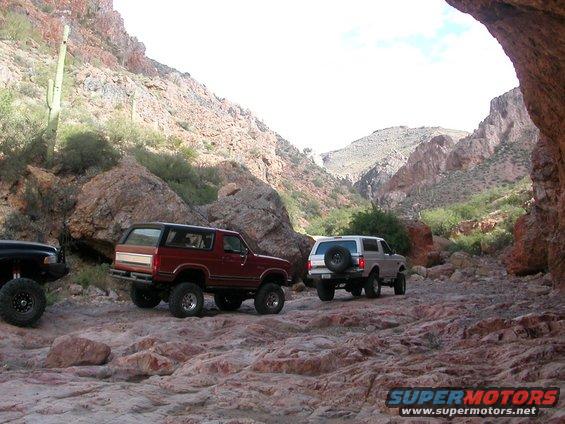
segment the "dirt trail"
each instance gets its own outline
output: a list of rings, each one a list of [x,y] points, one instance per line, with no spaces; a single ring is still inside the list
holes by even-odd
[[[202,318],[180,320],[172,318],[164,305],[150,311],[136,309],[132,304],[101,301],[68,300],[49,308],[37,329],[18,329],[1,323],[0,331],[0,422],[31,423],[91,422],[102,423],[203,423],[389,422],[402,421],[383,403],[390,386],[564,386],[565,366],[565,310],[562,300],[542,277],[532,279],[480,277],[459,283],[426,280],[408,287],[407,296],[396,296],[386,287],[381,299],[352,298],[343,291],[332,303],[321,303],[312,291],[292,294],[280,316],[257,316],[249,300],[237,313],[219,313],[210,298],[206,301],[207,314]],[[63,334],[73,334],[108,344],[113,349],[109,365],[50,369],[42,367],[53,340]],[[546,410],[538,422],[557,422],[565,418],[563,411]]]

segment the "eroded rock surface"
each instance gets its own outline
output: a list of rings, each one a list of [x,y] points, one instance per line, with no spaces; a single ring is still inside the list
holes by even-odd
[[[124,422],[245,423],[325,422],[386,423],[397,420],[397,410],[385,408],[387,389],[400,386],[520,386],[565,387],[565,309],[546,276],[508,277],[499,262],[473,257],[476,276],[465,271],[460,281],[421,279],[408,286],[407,296],[396,296],[386,287],[380,299],[353,298],[341,291],[333,302],[321,303],[313,290],[294,293],[279,316],[257,316],[248,300],[237,313],[218,312],[210,298],[206,298],[206,314],[201,318],[181,320],[172,318],[163,304],[154,310],[141,310],[128,303],[92,303],[89,299],[65,301],[49,308],[37,329],[19,329],[0,322],[0,421],[58,423],[62,421],[115,422],[117,416]],[[69,335],[105,343],[113,350],[109,363],[98,366],[77,366],[54,370],[43,367],[54,338]],[[560,408],[543,410],[539,422],[560,422]]]

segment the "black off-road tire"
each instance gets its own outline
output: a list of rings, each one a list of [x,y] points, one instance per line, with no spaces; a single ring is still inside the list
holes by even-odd
[[[130,297],[133,303],[140,308],[144,309],[148,309],[155,308],[160,303],[162,299],[158,292],[149,289],[145,289],[139,288],[132,284],[130,291]]]
[[[231,294],[221,293],[214,293],[214,299],[215,303],[218,308],[223,311],[232,311],[236,310],[240,308],[243,302],[243,300],[240,296]]]
[[[32,326],[40,319],[44,312],[46,307],[46,298],[45,293],[41,285],[33,280],[25,278],[19,278],[8,281],[5,285],[0,288],[0,315],[4,321],[10,324],[22,327]]]
[[[367,298],[376,298],[380,297],[381,291],[381,283],[378,272],[375,271],[370,274],[365,283],[364,288],[365,294]]]
[[[181,318],[199,316],[202,314],[204,305],[204,298],[202,289],[195,283],[179,283],[171,292],[169,300],[169,308],[170,312],[174,317]]]
[[[285,301],[285,295],[283,290],[278,284],[272,283],[268,283],[260,287],[255,296],[254,303],[255,308],[259,314],[263,315],[268,314],[278,314],[283,308]]]
[[[361,287],[355,287],[351,289],[351,294],[355,297],[357,297],[361,296],[363,288]]]
[[[399,272],[395,280],[394,285],[394,291],[395,295],[404,295],[406,291],[406,277],[404,273],[403,272]]]
[[[346,248],[342,246],[334,246],[327,250],[324,256],[324,262],[327,268],[331,271],[339,274],[345,272],[348,268],[352,266],[352,259],[350,251]]]
[[[329,283],[322,280],[318,280],[316,283],[316,287],[318,296],[321,301],[331,301],[334,299],[335,293],[335,287]]]

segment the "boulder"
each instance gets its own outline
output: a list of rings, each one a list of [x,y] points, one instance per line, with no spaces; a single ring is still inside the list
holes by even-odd
[[[409,257],[411,264],[429,267],[440,264],[441,262],[441,257],[440,252],[435,249],[431,229],[427,225],[420,221],[411,220],[404,222],[409,235],[411,247]]]
[[[412,270],[414,273],[423,277],[426,277],[427,275],[427,268],[423,266],[417,265],[412,267]]]
[[[126,374],[131,377],[142,376],[165,375],[169,375],[173,373],[175,369],[175,362],[166,357],[150,351],[142,351],[126,356],[118,357],[110,364],[112,368]]]
[[[111,352],[110,347],[105,344],[80,337],[70,336],[63,336],[55,339],[46,359],[45,364],[46,368],[64,368],[72,366],[99,365],[106,363]]]
[[[422,276],[418,274],[413,274],[408,277],[407,281],[409,284],[422,282],[425,278]]]
[[[235,194],[239,191],[241,190],[236,183],[228,183],[219,189],[218,194],[218,198],[221,198],[231,196]]]
[[[449,261],[454,267],[459,269],[468,268],[475,266],[475,263],[472,257],[469,253],[462,251],[457,251],[450,256]]]
[[[434,235],[433,237],[433,241],[434,249],[438,251],[443,252],[448,251],[449,247],[453,244],[453,242],[446,238],[439,236]]]
[[[293,274],[297,277],[305,272],[307,259],[314,242],[310,237],[296,233],[292,227],[289,216],[283,203],[277,192],[267,185],[259,181],[255,181],[243,187],[239,191],[228,197],[223,198],[206,207],[207,218],[213,226],[237,231],[242,234],[254,252],[283,258],[291,262],[293,269]]]
[[[547,268],[547,246],[545,240],[539,237],[538,224],[530,213],[519,218],[516,223],[514,229],[514,244],[503,260],[508,273],[516,275],[526,275],[535,274]]]
[[[528,224],[521,222],[522,230],[531,231],[531,238],[535,236],[540,240],[533,246],[517,246],[517,252],[509,260],[509,269],[515,272],[531,272],[545,261],[559,288],[565,290],[565,193],[565,123],[565,104],[563,100],[563,88],[565,84],[565,75],[561,65],[556,65],[564,55],[563,22],[565,18],[565,7],[562,2],[511,0],[446,0],[449,4],[471,15],[484,24],[500,44],[513,63],[530,117],[540,131],[540,137],[532,155],[532,177],[535,202]],[[531,256],[517,254],[525,248],[536,256],[535,263],[531,263]]]
[[[465,277],[463,272],[460,270],[455,270],[451,276],[450,276],[449,280],[454,283],[458,283],[463,281]]]
[[[438,265],[427,269],[427,277],[431,279],[439,279],[442,277],[449,277],[455,272],[455,267],[450,263],[445,263],[447,264]]]
[[[153,221],[160,221],[199,225],[207,225],[206,220],[194,209],[189,206],[165,183],[131,158],[124,158],[116,167],[95,177],[85,184],[78,196],[76,207],[69,220],[68,227],[73,238],[86,244],[110,258],[113,253],[113,247],[123,232],[131,225],[136,222]]]
[[[292,291],[297,292],[301,292],[305,290],[306,290],[306,286],[304,282],[302,281],[300,281],[292,285]]]

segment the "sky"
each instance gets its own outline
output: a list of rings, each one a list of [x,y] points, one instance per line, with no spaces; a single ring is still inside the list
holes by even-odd
[[[472,131],[489,112],[489,100],[519,85],[514,68],[498,43],[479,22],[449,6],[442,0],[159,0],[114,0],[114,6],[123,16],[127,30],[146,45],[148,56],[191,75],[218,95],[248,108],[271,128],[300,148],[311,147],[318,153],[338,149],[378,129],[397,125],[418,126],[435,126]]]

